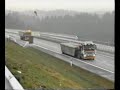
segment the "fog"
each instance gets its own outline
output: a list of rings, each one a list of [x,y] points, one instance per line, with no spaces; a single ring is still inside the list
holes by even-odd
[[[97,13],[90,13],[80,12],[64,10],[45,11],[38,10],[37,11],[38,16],[35,15],[33,11],[20,12],[14,11],[6,11],[5,20],[5,26],[6,28],[15,29],[24,29],[22,30],[30,29],[33,31],[35,30],[45,32],[63,33],[68,34],[73,34],[78,36],[79,38],[84,39],[99,41],[109,42],[114,43],[114,11],[112,12],[107,12],[102,15]]]

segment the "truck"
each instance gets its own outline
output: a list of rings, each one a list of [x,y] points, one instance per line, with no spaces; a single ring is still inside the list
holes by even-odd
[[[60,44],[62,53],[76,58],[87,60],[95,60],[96,52],[96,45],[92,42],[86,42],[76,43],[72,42],[68,42],[66,43],[62,43]]]
[[[21,40],[28,41],[30,44],[33,43],[33,38],[31,30],[27,30],[25,31],[19,31],[19,35]]]

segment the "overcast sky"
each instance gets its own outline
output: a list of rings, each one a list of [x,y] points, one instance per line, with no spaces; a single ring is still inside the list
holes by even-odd
[[[61,9],[70,10],[90,12],[99,11],[113,11],[114,9],[114,0],[5,0],[5,8],[8,10],[15,10],[19,11],[28,10],[36,10],[34,9],[43,10],[50,10]]]

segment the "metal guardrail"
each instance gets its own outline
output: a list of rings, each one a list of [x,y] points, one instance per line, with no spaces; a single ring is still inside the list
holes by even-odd
[[[51,36],[49,35],[54,36],[62,37],[74,39],[76,40],[76,39],[84,41],[88,40],[86,41],[91,41],[89,39],[79,38],[77,37],[79,36],[66,34],[53,33],[49,32],[45,32],[33,31],[33,35],[38,36],[40,36],[40,34],[45,34]],[[94,43],[101,44],[109,46],[114,46],[114,41],[113,43],[109,41],[107,42],[100,41],[96,40],[92,40]],[[19,31],[23,31],[21,30],[14,30],[10,29],[12,30],[5,30],[5,32],[14,33],[14,34],[18,34]]]
[[[84,41],[92,41],[88,39],[81,38],[77,38],[79,37],[75,35],[65,34],[56,33],[46,32],[40,32],[40,34],[51,36],[60,37],[71,39],[75,40]],[[107,42],[95,40],[91,40],[94,42],[94,43],[101,44],[109,46],[114,46],[114,42],[110,42],[110,41]]]
[[[9,70],[5,65],[5,77],[9,82],[11,86],[13,89],[14,90],[24,90],[20,83],[18,81]]]
[[[44,32],[40,32],[40,34],[48,35],[51,36],[60,37],[72,39],[77,40],[79,38],[75,35],[63,34],[56,33]]]
[[[114,42],[108,41],[106,42],[104,41],[92,40],[94,43],[105,45],[109,46],[113,46],[114,48]],[[77,40],[86,41],[91,41],[88,39],[80,38]]]
[[[111,46],[104,45],[100,44],[95,44],[97,45],[97,49],[102,51],[106,51],[109,52],[114,53],[114,50],[115,48]]]
[[[67,38],[56,37],[50,36],[46,36],[47,41],[48,40],[54,41],[59,43],[62,42],[68,41],[69,42],[80,42],[76,40],[67,39]],[[106,51],[107,52],[114,53],[114,47],[100,44],[98,44],[94,43],[97,45],[97,49],[101,51]],[[41,35],[41,38],[45,39],[44,38],[46,37],[43,37]],[[36,37],[40,38],[40,37],[38,37],[37,35]]]

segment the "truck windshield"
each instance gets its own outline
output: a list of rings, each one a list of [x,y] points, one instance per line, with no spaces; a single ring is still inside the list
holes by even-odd
[[[91,44],[89,45],[84,45],[84,49],[87,50],[95,50],[96,49],[95,45]]]
[[[85,54],[95,54],[95,52],[93,51],[85,51]]]

